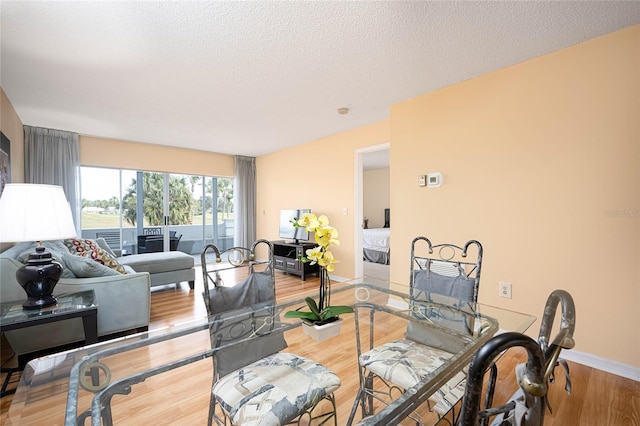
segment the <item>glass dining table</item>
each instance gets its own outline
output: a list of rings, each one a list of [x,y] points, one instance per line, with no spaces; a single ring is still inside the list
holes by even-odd
[[[206,424],[212,381],[212,349],[208,331],[216,322],[201,318],[190,322],[128,336],[32,360],[26,366],[6,418],[8,425],[55,424],[73,425],[130,424]],[[467,334],[455,329],[450,324],[415,315],[412,306],[412,296],[407,286],[366,277],[332,285],[331,304],[352,305],[356,312],[344,315],[340,335],[318,343],[303,333],[300,320],[285,318],[283,312],[305,306],[304,297],[279,298],[273,307],[275,328],[283,331],[291,352],[313,359],[331,369],[340,376],[343,385],[335,392],[338,403],[338,424],[345,424],[359,388],[358,354],[370,348],[402,337],[409,322],[417,323],[452,342],[452,356],[430,375],[364,420],[356,419],[363,425],[386,425],[399,424],[446,381],[468,365],[476,351],[498,331],[524,332],[536,321],[534,316],[480,304],[453,305],[441,300],[427,303],[431,311],[446,312],[445,317],[462,316],[473,319]],[[309,296],[316,297],[315,291],[310,291]],[[227,322],[233,313],[224,316]],[[248,339],[261,339],[256,335]]]

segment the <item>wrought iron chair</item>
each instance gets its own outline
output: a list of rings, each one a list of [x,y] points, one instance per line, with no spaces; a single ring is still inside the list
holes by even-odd
[[[568,366],[565,361],[559,358],[562,349],[571,349],[576,345],[573,336],[575,325],[575,306],[571,295],[563,290],[554,290],[547,299],[539,333],[538,342],[520,333],[506,333],[496,336],[487,342],[476,354],[470,366],[459,422],[460,425],[488,425],[491,417],[496,416],[491,425],[543,426],[546,405],[551,410],[550,404],[546,397],[549,383],[555,382],[554,370],[557,365],[563,365],[565,372],[565,389],[570,395],[571,387]],[[519,346],[525,348],[529,357],[527,363],[516,366],[515,374],[519,388],[504,405],[492,407],[496,380],[498,372],[494,362],[506,349]],[[550,341],[551,332],[558,304],[562,305],[562,311],[558,334]],[[485,372],[492,366],[486,388],[484,405],[480,408]]]
[[[357,405],[361,405],[363,418],[373,414],[374,399],[387,404],[392,398],[391,394],[395,391],[403,392],[416,384],[427,375],[434,371],[442,364],[442,360],[454,355],[437,341],[447,338],[442,336],[435,336],[433,330],[426,329],[417,322],[408,321],[405,338],[379,346],[359,355],[360,388],[352,409],[349,420],[351,425],[357,409]],[[456,307],[472,311],[477,301],[483,251],[481,243],[474,240],[469,241],[461,247],[450,244],[433,245],[429,239],[424,237],[415,237],[411,244],[410,313],[417,318],[427,315],[421,309],[420,301],[439,302],[449,304],[455,301]],[[461,372],[453,378],[437,392],[429,398],[429,408],[438,414],[439,419],[443,419],[464,393],[465,372]],[[453,319],[438,318],[438,323],[459,333],[472,334],[474,325],[468,319],[473,317],[473,312]],[[418,249],[424,249],[419,243],[426,243],[426,255],[417,255]],[[374,389],[374,378],[382,383],[383,389]],[[422,424],[415,412],[412,417],[418,424]],[[468,256],[473,250],[474,256]]]
[[[306,416],[323,424],[330,420],[337,426],[336,405],[333,393],[340,385],[340,378],[329,369],[313,361],[291,353],[279,352],[287,347],[282,330],[278,328],[279,318],[273,307],[275,303],[275,282],[273,264],[273,246],[268,240],[258,240],[249,248],[235,247],[222,252],[213,244],[206,246],[201,253],[204,287],[203,295],[209,318],[218,321],[210,329],[211,347],[220,349],[213,355],[214,373],[208,424],[241,425],[253,424],[270,425],[284,425]],[[209,273],[205,256],[210,249],[215,253],[216,262],[221,262],[223,253],[228,252],[230,268],[245,266],[249,268],[249,277],[242,282],[231,287],[223,286],[219,267]],[[268,247],[268,260],[263,271],[257,271],[255,258],[256,247],[263,244]],[[331,404],[332,410],[315,415],[313,411],[325,399]]]

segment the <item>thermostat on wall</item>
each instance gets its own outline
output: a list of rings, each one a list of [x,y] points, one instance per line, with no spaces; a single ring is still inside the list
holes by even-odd
[[[443,178],[441,173],[437,172],[438,173],[429,173],[427,176],[427,186],[430,187],[437,187],[441,186],[443,182]]]

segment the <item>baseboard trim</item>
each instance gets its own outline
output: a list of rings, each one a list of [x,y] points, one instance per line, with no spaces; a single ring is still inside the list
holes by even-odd
[[[603,371],[632,380],[640,382],[640,368],[587,353],[573,350],[563,350],[561,353],[561,358],[580,364]],[[407,309],[408,305],[404,301],[393,299],[389,299],[388,306],[398,309]],[[505,331],[501,330],[498,333]]]
[[[402,300],[395,299],[390,297],[388,301],[387,300],[387,304],[389,307],[401,310],[407,310],[410,308],[409,307],[408,303]]]
[[[561,358],[609,373],[640,382],[640,368],[619,362],[603,358],[592,354],[571,350],[563,350],[561,353]]]

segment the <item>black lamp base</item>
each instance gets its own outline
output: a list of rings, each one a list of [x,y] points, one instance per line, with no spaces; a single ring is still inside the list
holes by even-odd
[[[48,296],[43,296],[39,298],[33,298],[29,297],[22,305],[23,308],[28,310],[37,309],[53,305],[57,303],[57,299],[52,295],[46,295]]]
[[[61,275],[62,271],[62,266],[57,262],[53,261],[51,253],[46,252],[44,247],[40,246],[36,248],[36,252],[30,254],[27,264],[18,269],[16,273],[16,278],[27,294],[28,298],[22,305],[24,309],[38,309],[55,304],[58,300],[51,294]]]

